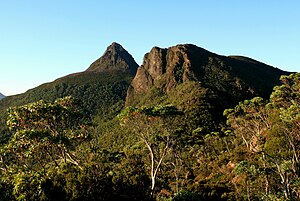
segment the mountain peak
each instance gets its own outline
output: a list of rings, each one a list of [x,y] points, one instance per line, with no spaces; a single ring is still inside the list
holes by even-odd
[[[150,89],[155,88],[162,92],[167,94],[183,83],[194,82],[201,83],[201,87],[206,88],[229,97],[233,97],[237,100],[247,99],[256,95],[267,97],[278,82],[279,76],[287,73],[280,70],[246,57],[228,57],[220,55],[214,53],[192,44],[181,44],[164,49],[155,47],[144,56],[143,65],[140,66],[128,90],[126,104],[131,105],[143,95],[149,93]]]
[[[116,42],[111,42],[113,43],[109,46],[107,47],[111,49],[112,48],[116,48],[114,49],[118,48],[124,50],[125,50],[120,44]]]
[[[101,72],[108,71],[121,71],[128,72],[133,75],[135,74],[138,67],[138,65],[135,61],[133,57],[119,44],[115,42],[114,42],[109,46],[108,46],[105,52],[101,57],[91,64],[89,68],[85,71]]]

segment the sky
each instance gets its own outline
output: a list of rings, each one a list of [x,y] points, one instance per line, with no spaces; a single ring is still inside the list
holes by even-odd
[[[154,0],[148,1],[136,0],[27,0],[0,0],[0,92],[7,96],[22,93],[43,83],[52,81],[58,78],[69,74],[86,70],[93,61],[100,57],[112,42],[118,42],[133,56],[138,64],[142,64],[143,56],[155,46],[165,48],[179,44],[191,43],[221,55],[240,55],[250,57],[283,70],[295,72],[300,71],[300,0],[294,0],[194,0]]]

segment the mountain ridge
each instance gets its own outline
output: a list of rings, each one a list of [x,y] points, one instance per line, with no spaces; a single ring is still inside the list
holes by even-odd
[[[112,44],[103,55],[85,71],[68,75],[57,79],[53,82],[45,83],[22,94],[5,98],[0,101],[0,145],[3,157],[2,164],[4,174],[0,174],[2,181],[0,186],[9,200],[40,197],[51,200],[96,200],[100,198],[107,200],[152,200],[156,197],[160,200],[200,199],[205,200],[232,200],[259,199],[265,196],[272,198],[283,198],[283,194],[277,194],[286,187],[277,185],[282,181],[271,158],[260,160],[260,154],[249,147],[264,147],[269,155],[280,159],[278,165],[285,168],[287,159],[293,159],[295,155],[286,140],[281,137],[287,136],[284,125],[291,126],[295,122],[285,122],[279,115],[279,106],[266,107],[262,98],[252,98],[257,95],[268,98],[274,86],[279,105],[291,106],[280,100],[285,99],[290,103],[290,96],[286,96],[286,88],[299,88],[293,86],[275,87],[279,82],[278,76],[289,73],[249,58],[234,56],[222,56],[191,44],[178,45],[167,48],[153,47],[144,57],[143,63],[133,76],[137,64],[130,64],[130,56],[123,57],[116,44]],[[65,96],[73,96],[78,110],[84,118],[71,108],[64,101],[60,104],[37,104],[9,110],[8,127],[5,123],[5,108],[22,105],[40,100],[52,101]],[[233,112],[237,115],[232,117],[236,122],[232,124],[224,115]],[[280,107],[280,115],[291,111]],[[270,194],[265,192],[261,184],[266,185]],[[293,82],[292,75],[283,82]],[[296,125],[291,131],[292,136],[297,129]],[[153,172],[161,168],[156,177]],[[18,190],[21,181],[24,188]],[[289,166],[287,172],[294,172]],[[234,110],[224,110],[236,106]],[[124,110],[124,106],[133,106]],[[160,162],[154,164],[153,159]]]
[[[255,94],[267,97],[271,92],[273,87],[278,84],[280,75],[289,74],[289,73],[250,58],[239,56],[227,56],[219,55],[192,44],[182,44],[166,48],[162,48],[156,47],[152,48],[150,52],[145,54],[143,64],[138,68],[137,73],[131,84],[127,94],[127,105],[130,105],[130,99],[134,99],[144,93],[152,87],[155,86],[167,92],[176,85],[186,81],[195,81],[200,82],[207,87],[215,89],[226,93],[228,89],[235,88],[234,91],[240,93],[241,96],[249,97]],[[266,79],[270,81],[270,83],[265,83]],[[249,94],[247,95],[242,91],[245,91]],[[223,79],[223,84],[219,79]]]
[[[219,55],[192,44],[181,44],[167,48],[153,47],[150,52],[145,54],[143,64],[139,67],[134,59],[120,44],[113,42],[106,50],[102,56],[91,64],[85,71],[71,74],[58,78],[52,82],[46,83],[29,90],[22,94],[8,97],[0,101],[0,110],[3,116],[7,107],[21,105],[36,101],[43,99],[51,101],[61,97],[70,95],[81,100],[85,105],[84,107],[87,112],[93,115],[100,111],[102,113],[108,113],[110,107],[118,102],[122,102],[118,107],[118,111],[124,107],[123,102],[126,102],[125,106],[137,104],[142,104],[141,100],[148,92],[148,101],[152,101],[152,103],[159,103],[158,99],[169,94],[179,94],[176,91],[181,84],[193,82],[197,84],[188,84],[185,86],[186,90],[195,87],[194,93],[198,89],[209,91],[210,94],[218,94],[218,100],[212,100],[220,103],[227,102],[221,108],[232,106],[238,101],[258,95],[266,97],[270,94],[273,87],[279,83],[279,75],[288,73],[248,58],[244,61],[245,57],[234,56],[235,58]],[[157,97],[153,97],[152,92],[153,87],[157,89]],[[190,95],[189,99],[193,99],[194,95]],[[185,94],[185,91],[180,91],[181,94]]]

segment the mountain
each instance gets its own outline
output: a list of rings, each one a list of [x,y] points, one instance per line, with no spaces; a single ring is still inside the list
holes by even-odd
[[[6,97],[0,101],[0,136],[1,158],[1,190],[5,200],[25,198],[29,199],[42,196],[54,200],[96,200],[100,198],[107,200],[152,200],[156,195],[159,200],[190,200],[233,200],[258,199],[263,196],[283,199],[283,192],[289,183],[280,186],[280,176],[274,165],[273,156],[279,159],[279,166],[286,165],[287,158],[294,159],[294,154],[285,137],[288,130],[280,127],[286,125],[291,126],[291,133],[297,130],[297,125],[293,126],[293,122],[285,122],[274,114],[265,115],[272,110],[259,108],[243,115],[246,103],[241,109],[241,118],[236,109],[235,127],[241,127],[242,135],[229,131],[235,126],[228,127],[223,113],[224,109],[233,107],[240,101],[257,96],[269,97],[273,87],[279,83],[279,76],[289,73],[246,57],[236,56],[222,56],[190,44],[178,45],[168,48],[155,47],[144,56],[143,64],[139,67],[129,53],[120,44],[112,43],[102,56],[90,65],[86,71],[64,76],[52,82],[43,84],[20,95]],[[56,113],[48,117],[33,115],[33,121],[26,122],[26,118],[18,123],[13,121],[21,130],[10,139],[12,132],[5,125],[5,111],[8,107],[26,104],[42,99],[51,101],[69,95],[75,97],[82,105],[80,109],[93,120],[91,126],[86,128],[91,139],[81,143],[81,132],[69,132],[69,120],[57,124],[56,119],[64,119],[66,113],[62,114],[43,108],[47,112]],[[266,158],[253,151],[247,151],[248,140],[251,145],[261,145],[266,151]],[[123,113],[123,124],[115,117],[126,106],[140,106],[142,110],[131,108]],[[24,188],[17,190],[21,180]],[[159,170],[157,176],[153,176],[154,169]],[[297,191],[297,185],[291,185],[293,190]],[[276,93],[281,100],[282,93]],[[288,167],[288,172],[294,172]],[[41,126],[38,119],[42,120]],[[268,120],[268,125],[263,124]]]
[[[82,102],[83,111],[87,114],[90,115],[100,114],[106,117],[113,116],[113,113],[121,109],[125,100],[128,87],[138,67],[138,65],[130,54],[120,45],[116,43],[112,43],[101,57],[91,64],[87,71],[76,73],[59,78],[52,82],[43,84],[22,94],[8,97],[0,101],[0,117],[3,127],[5,116],[5,112],[8,107],[22,105],[42,99],[52,101],[58,98],[71,95]]]
[[[115,95],[118,94],[120,99],[125,99],[127,87],[136,72],[138,65],[130,54],[120,45],[114,42],[110,45],[102,56],[90,65],[85,71],[68,75],[60,78],[52,82],[43,84],[22,94],[8,97],[5,101],[1,102],[0,106],[7,105],[17,105],[24,104],[31,101],[35,101],[41,99],[53,100],[63,96],[71,95],[89,102],[90,95],[96,96],[94,95],[108,96],[105,98],[116,99]],[[108,90],[114,93],[109,96],[105,95],[104,90]],[[99,102],[104,101],[102,98],[94,102]],[[94,112],[94,109],[90,110]]]
[[[6,97],[1,93],[0,94],[0,100],[4,98]]]
[[[121,71],[128,72],[132,75],[134,76],[138,67],[138,65],[130,54],[119,44],[114,42],[107,49],[102,57],[101,57],[90,65],[90,66],[86,71],[91,72],[95,72],[114,71]]]
[[[144,57],[143,65],[140,66],[134,79],[131,84],[127,94],[127,105],[142,95],[147,93],[150,89],[154,87],[168,93],[177,86],[185,82],[194,81],[200,83],[201,86],[223,94],[229,97],[236,97],[233,99],[242,99],[257,95],[267,97],[271,92],[274,86],[279,83],[279,76],[285,74],[289,73],[281,70],[246,57],[236,56],[221,56],[191,44],[185,45],[179,45],[165,49],[155,47],[148,53]]]
[[[143,64],[139,67],[131,55],[119,44],[114,42],[109,46],[101,57],[94,62],[83,72],[76,73],[62,77],[52,82],[43,84],[24,93],[14,96],[10,96],[0,101],[0,112],[3,126],[5,117],[5,110],[11,106],[21,105],[42,99],[51,101],[69,95],[81,100],[84,113],[91,115],[99,115],[105,118],[111,118],[124,107],[125,100],[127,105],[138,105],[173,104],[182,110],[186,112],[187,118],[198,122],[190,122],[197,126],[202,125],[215,124],[221,121],[223,109],[233,106],[242,100],[258,96],[268,97],[275,85],[279,84],[279,76],[289,73],[246,57],[218,55],[191,44],[178,45],[168,48],[154,47],[149,53],[145,54]]]
[[[193,129],[200,126],[208,127],[216,125],[224,120],[222,116],[224,109],[233,107],[240,101],[258,96],[268,98],[274,86],[279,84],[279,76],[289,73],[246,57],[236,56],[222,56],[208,51],[204,49],[191,44],[185,44],[183,45],[178,45],[168,48],[153,47],[149,53],[145,54],[143,63],[139,68],[127,92],[126,105],[138,105],[173,104],[185,112],[186,116],[184,121],[192,121]]]
[[[35,135],[41,132],[17,132],[12,141],[3,150],[3,161],[8,162],[12,157],[12,163],[2,164],[9,173],[2,179],[4,194],[8,196],[20,184],[13,179],[12,183],[4,183],[12,178],[28,179],[24,190],[18,191],[19,196],[27,196],[38,187],[43,187],[43,196],[52,195],[54,191],[66,198],[56,200],[85,199],[96,199],[105,193],[114,197],[109,200],[147,200],[145,193],[149,192],[150,177],[147,173],[151,166],[150,158],[159,159],[162,165],[158,174],[157,191],[151,195],[166,195],[165,199],[173,199],[169,196],[175,195],[176,199],[203,198],[203,200],[225,200],[227,196],[231,200],[238,199],[243,200],[248,198],[249,190],[256,191],[264,180],[259,174],[251,175],[246,174],[248,168],[266,173],[266,168],[271,171],[275,165],[268,159],[256,166],[259,156],[239,146],[242,140],[237,138],[233,133],[229,133],[223,115],[224,109],[233,107],[240,101],[257,96],[268,98],[274,86],[279,84],[279,76],[289,73],[246,57],[236,56],[222,56],[191,44],[179,45],[168,48],[154,47],[149,53],[145,54],[143,64],[139,67],[129,53],[120,44],[114,43],[107,48],[103,55],[89,66],[85,71],[65,76],[52,82],[43,84],[20,95],[6,97],[0,101],[0,147],[6,143],[12,134],[5,125],[5,111],[8,107],[26,104],[42,99],[52,101],[58,98],[70,95],[78,99],[82,104],[82,111],[93,118],[93,125],[87,129],[92,139],[80,145],[56,136],[49,141],[58,140],[67,146],[74,145],[74,164],[52,166],[63,157],[48,159],[62,149],[48,142],[48,135]],[[127,130],[115,117],[125,106],[139,106],[147,111],[147,106],[171,105],[171,107],[153,107],[151,113],[161,112],[163,118],[149,117],[144,119],[138,112],[132,112],[133,118],[138,120],[127,126],[136,128],[134,132]],[[277,173],[273,173],[273,186],[275,190],[280,189],[278,185],[280,179]],[[169,116],[167,110],[174,106],[180,110],[180,115]],[[150,137],[144,139],[150,151],[137,139],[138,135]],[[275,139],[269,143],[281,141],[278,137],[278,128],[273,130]],[[10,171],[16,167],[22,171],[26,171],[30,175],[20,176],[20,171]],[[45,177],[35,176],[38,169],[42,170]],[[246,185],[248,180],[256,176],[260,179]],[[39,153],[40,150],[46,150],[54,153]],[[31,139],[39,144],[32,147]],[[78,170],[79,164],[82,163],[83,171]],[[30,177],[39,182],[31,182]],[[286,163],[285,153],[282,162]],[[27,169],[27,163],[33,170]],[[188,190],[176,193],[180,189]],[[120,199],[113,196],[120,194]],[[37,157],[42,160],[34,161]],[[135,193],[142,196],[135,197]],[[126,121],[131,122],[129,117]],[[269,149],[274,149],[269,145]],[[14,164],[18,160],[22,161]]]

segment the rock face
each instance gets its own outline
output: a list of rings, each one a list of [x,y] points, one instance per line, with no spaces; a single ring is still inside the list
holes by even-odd
[[[255,95],[268,96],[275,84],[278,83],[279,76],[287,73],[267,65],[248,58],[235,56],[236,57],[227,57],[215,54],[204,49],[191,44],[184,45],[179,45],[164,49],[156,47],[152,48],[150,52],[145,55],[143,63],[138,69],[136,75],[131,84],[128,90],[126,104],[130,105],[143,94],[147,93],[150,89],[154,87],[167,93],[179,84],[190,81],[195,81],[200,83],[202,87],[211,89],[217,93],[232,97],[233,96],[239,99],[249,98]]]
[[[4,98],[6,97],[1,93],[0,94],[0,100]]]
[[[132,75],[135,75],[138,65],[135,61],[133,57],[119,44],[114,42],[109,46],[105,52],[102,57],[101,57],[91,64],[89,68],[85,71],[92,72],[96,72],[115,71],[119,71],[128,72]]]
[[[156,47],[152,48],[152,50],[144,56],[144,60],[143,65],[139,68],[135,77],[132,83],[133,92],[138,94],[145,92],[154,85],[158,87],[164,87],[167,92],[178,83],[183,82],[187,80],[197,80],[194,74],[191,70],[191,63],[189,54],[188,50],[189,51],[196,47],[193,45],[179,45],[167,49],[163,49]],[[203,56],[200,53],[199,56]],[[205,53],[210,53],[208,52],[202,52]]]

